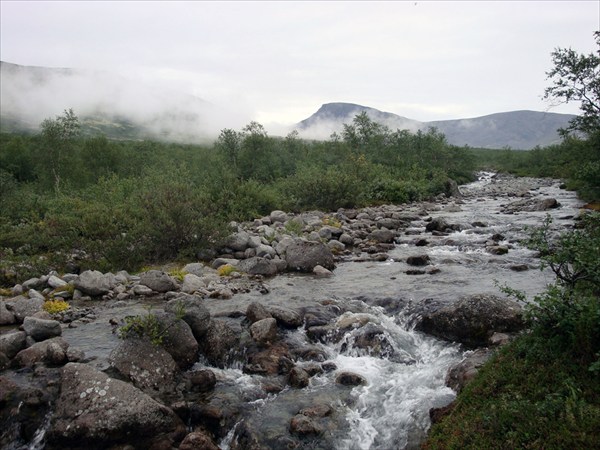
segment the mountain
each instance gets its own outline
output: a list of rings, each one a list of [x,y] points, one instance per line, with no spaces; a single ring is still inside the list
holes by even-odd
[[[392,130],[405,129],[414,132],[434,127],[444,134],[450,144],[461,146],[465,145],[481,148],[506,148],[526,150],[539,146],[545,146],[560,142],[560,137],[557,130],[566,127],[573,115],[531,111],[517,111],[498,113],[474,118],[426,122],[422,122],[372,108],[350,103],[329,103],[321,106],[317,112],[296,125],[301,137],[323,139],[329,137],[333,132],[341,132],[344,123],[351,123],[353,118],[364,110],[371,119],[387,126]]]
[[[53,118],[71,107],[80,120],[83,132],[87,134],[103,133],[111,138],[126,139],[138,139],[151,138],[171,141],[190,142],[215,138],[221,129],[227,127],[242,127],[249,119],[194,96],[160,87],[155,87],[105,71],[95,71],[18,65],[2,61],[0,65],[0,131],[38,132],[41,121],[47,118]]]

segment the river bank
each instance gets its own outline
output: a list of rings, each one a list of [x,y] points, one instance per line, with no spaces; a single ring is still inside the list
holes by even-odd
[[[472,345],[437,337],[415,330],[422,317],[473,296],[499,296],[497,284],[506,284],[531,294],[542,291],[549,276],[540,270],[536,255],[522,246],[526,226],[540,225],[547,212],[554,216],[557,230],[571,226],[580,205],[574,194],[560,189],[557,180],[516,179],[485,174],[480,181],[460,188],[455,198],[440,197],[433,202],[322,214],[317,212],[298,217],[279,212],[238,227],[228,248],[208,266],[191,266],[180,282],[156,273],[157,280],[143,280],[149,275],[114,274],[96,296],[82,291],[60,323],[60,336],[35,342],[24,324],[24,347],[8,358],[1,377],[11,395],[3,399],[8,413],[16,398],[37,399],[39,412],[33,415],[17,405],[16,415],[3,419],[2,445],[44,448],[76,447],[85,441],[88,447],[135,445],[136,439],[156,448],[189,448],[196,439],[221,448],[416,448],[430,427],[429,410],[447,405],[456,395],[445,383],[448,370],[462,361]],[[188,333],[171,343],[171,351],[161,352],[136,341],[118,339],[117,330],[131,316],[175,311],[178,300],[189,302]],[[320,243],[315,265],[304,273],[279,274],[279,260],[298,268],[277,245],[292,245],[299,234]],[[112,422],[87,402],[105,401],[110,383],[120,384],[112,411],[124,411]],[[134,399],[154,411],[151,417],[124,407]],[[58,339],[31,358],[17,355],[52,339]],[[222,277],[217,270],[228,264],[241,270]],[[19,300],[3,299],[13,314]],[[5,328],[1,339],[17,333]]]

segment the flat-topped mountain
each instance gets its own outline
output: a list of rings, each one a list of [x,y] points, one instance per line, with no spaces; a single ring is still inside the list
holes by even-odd
[[[560,142],[559,129],[567,126],[573,115],[531,111],[516,111],[499,113],[473,118],[426,122],[421,122],[388,112],[383,112],[370,107],[349,103],[329,103],[321,106],[318,111],[308,118],[298,123],[297,127],[302,137],[321,139],[326,138],[334,132],[341,132],[344,123],[350,123],[355,116],[364,111],[373,120],[388,126],[391,130],[407,129],[413,132],[434,127],[445,135],[449,143],[461,146],[467,145],[472,147],[493,148],[531,149],[537,146],[545,146]]]

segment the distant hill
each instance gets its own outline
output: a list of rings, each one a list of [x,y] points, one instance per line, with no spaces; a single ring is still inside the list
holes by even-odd
[[[386,125],[393,130],[406,129],[414,132],[434,127],[444,133],[449,143],[454,145],[484,148],[494,148],[531,149],[537,146],[544,146],[560,142],[560,137],[557,130],[566,127],[573,115],[531,111],[517,111],[498,113],[474,118],[427,122],[421,122],[391,113],[360,105],[349,103],[329,103],[321,106],[317,112],[296,125],[301,136],[306,138],[325,139],[334,132],[341,132],[344,123],[350,123],[355,116],[364,110],[372,120]]]
[[[147,86],[139,82],[116,75],[108,71],[94,71],[17,65],[2,61],[0,65],[0,130],[6,132],[37,132],[40,124],[45,118],[53,118],[71,107],[82,123],[82,131],[87,134],[101,133],[115,139],[134,139],[153,138],[171,141],[195,142],[199,140],[215,138],[223,127],[242,127],[249,119],[194,96],[175,91]]]

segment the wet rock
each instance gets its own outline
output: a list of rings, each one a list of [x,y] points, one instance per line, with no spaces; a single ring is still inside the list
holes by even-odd
[[[368,383],[366,379],[362,376],[358,374],[351,372],[342,372],[337,375],[335,381],[339,384],[346,386],[352,386],[367,385]]]
[[[507,205],[503,208],[503,212],[508,213],[521,212],[525,212],[544,211],[557,208],[561,206],[559,202],[554,198],[534,198],[530,199],[524,199],[513,202]]]
[[[434,231],[443,232],[447,230],[450,226],[447,221],[444,217],[436,217],[438,218],[433,218],[426,226],[426,231],[430,232]]]
[[[266,319],[272,317],[266,308],[260,303],[256,302],[253,302],[248,305],[246,312],[246,316],[250,323],[254,323],[260,320]]]
[[[278,343],[262,351],[249,355],[248,358],[247,363],[244,367],[244,373],[250,373],[268,375],[276,375],[282,371],[281,369],[286,367],[286,362],[282,358],[290,359],[289,351],[286,345]]]
[[[333,276],[333,272],[319,265],[318,265],[313,269],[313,273],[315,276],[324,278]]]
[[[278,324],[283,327],[292,329],[300,327],[303,323],[303,316],[298,312],[287,308],[276,306],[272,306],[268,308],[268,310],[272,317],[276,319]]]
[[[471,347],[485,346],[490,336],[495,332],[515,332],[521,330],[524,326],[521,307],[513,301],[490,295],[481,294],[463,298],[454,304],[446,306],[431,312],[425,312],[416,326],[417,330],[448,340],[459,342]]]
[[[291,419],[290,424],[290,432],[297,435],[302,436],[315,436],[319,435],[323,432],[323,428],[316,422],[310,417],[302,414],[298,414]]]
[[[332,252],[328,247],[320,242],[311,241],[307,241],[300,239],[296,239],[289,244],[285,250],[285,260],[289,269],[302,272],[311,272],[318,265],[319,265],[329,270],[333,270],[335,266]]]
[[[494,246],[490,246],[486,247],[486,249],[490,254],[497,255],[503,255],[508,253],[509,249],[507,246],[504,246],[496,245]]]
[[[56,337],[35,344],[19,352],[15,357],[15,363],[21,367],[30,367],[39,362],[51,365],[61,365],[67,363],[68,360],[67,355],[69,344],[60,337]]]
[[[181,436],[184,428],[183,424],[173,411],[159,403],[130,384],[112,378],[86,364],[70,363],[63,368],[61,387],[61,391],[48,435],[49,445],[54,448],[80,447],[82,442],[92,443],[96,447],[108,448],[118,444],[129,444],[139,448],[150,448],[151,444],[160,440],[161,436]]]
[[[292,387],[301,389],[308,386],[310,379],[309,374],[303,369],[299,367],[295,367],[290,370],[288,377],[288,382]]]
[[[259,344],[264,345],[269,345],[276,341],[278,333],[277,322],[276,318],[266,318],[261,320],[260,320],[253,323],[250,328],[250,333],[253,340]]]
[[[222,369],[232,356],[238,349],[240,336],[228,324],[221,320],[212,320],[205,337],[200,343],[201,351],[207,358],[210,363]]]
[[[211,438],[204,433],[199,431],[194,432],[190,433],[185,437],[177,449],[181,450],[219,450],[219,447],[213,442]]]
[[[187,369],[197,361],[198,351],[199,345],[195,338],[189,325],[183,320],[170,313],[164,312],[157,312],[155,315],[161,334],[161,346],[170,354],[181,369]]]
[[[183,311],[182,319],[188,324],[196,340],[199,341],[206,335],[210,325],[210,314],[208,310],[204,305],[201,298],[196,296],[186,296],[184,297],[178,297],[168,302],[165,307],[165,311],[175,315],[179,314]]]
[[[18,296],[4,302],[7,308],[14,316],[17,323],[22,323],[25,317],[31,316],[40,311],[41,311],[44,303],[44,299],[34,298],[28,298],[24,296]]]
[[[134,386],[151,395],[156,395],[170,389],[173,385],[175,376],[178,371],[178,367],[172,356],[163,348],[152,344],[147,339],[137,338],[126,338],[111,352],[109,359],[112,367],[118,371],[124,377],[132,382]]]
[[[178,285],[174,279],[164,272],[159,270],[150,270],[143,273],[140,276],[139,284],[147,287],[156,292],[162,293],[170,291],[174,291],[179,289]]]
[[[514,264],[509,267],[509,269],[518,272],[526,271],[529,270],[529,266],[526,264]]]
[[[27,334],[23,331],[14,331],[13,333],[0,334],[0,352],[6,355],[10,359],[14,358],[19,352],[25,348],[26,344],[26,340]]]
[[[446,385],[458,392],[459,392],[475,377],[479,370],[491,356],[491,351],[487,349],[478,349],[470,354],[462,361],[458,364],[450,369],[446,378]]]
[[[190,376],[190,380],[193,386],[197,389],[202,392],[207,392],[211,390],[215,387],[216,383],[216,377],[213,371],[207,369],[205,370],[200,370],[191,372]]]
[[[417,266],[425,266],[429,264],[430,262],[430,258],[428,255],[424,254],[422,255],[417,255],[408,257],[406,261],[408,265]]]
[[[194,426],[207,431],[217,438],[222,438],[228,433],[239,420],[240,413],[244,407],[244,402],[248,400],[234,392],[228,391],[226,385],[212,392],[205,402],[192,404],[190,408],[190,417],[189,421],[190,425]]]
[[[23,324],[23,330],[37,342],[62,335],[62,332],[60,322],[53,320],[48,320],[32,317],[25,317]]]
[[[108,278],[100,272],[95,270],[86,270],[78,276],[74,283],[75,288],[85,294],[93,297],[96,296],[100,296],[108,293],[111,289],[111,285]]]
[[[384,329],[379,325],[373,323],[369,323],[357,331],[352,343],[351,347],[355,349],[360,349],[372,356],[391,358],[394,354],[394,348],[387,337]]]

